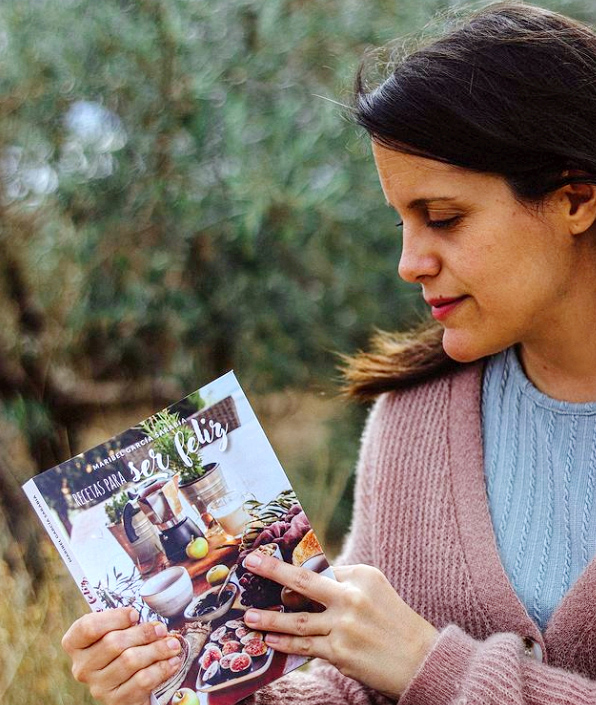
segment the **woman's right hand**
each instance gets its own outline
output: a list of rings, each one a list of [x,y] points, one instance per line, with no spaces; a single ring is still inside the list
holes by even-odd
[[[118,608],[96,613],[87,614],[76,621],[64,635],[62,645],[72,660],[72,672],[76,680],[88,685],[92,696],[106,705],[149,705],[151,692],[176,672],[180,665],[180,643],[176,638],[169,636],[165,625],[160,622],[138,623],[139,614],[132,608]]]

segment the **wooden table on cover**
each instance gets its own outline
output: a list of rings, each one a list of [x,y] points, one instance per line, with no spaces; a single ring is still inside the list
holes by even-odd
[[[238,554],[239,539],[231,539],[224,535],[216,535],[211,537],[207,538],[209,545],[209,552],[204,558],[196,560],[188,559],[177,564],[186,568],[193,582],[193,591],[195,595],[199,595],[212,587],[206,580],[206,572],[215,565],[224,564],[231,568],[236,561]]]
[[[204,558],[196,560],[188,558],[180,561],[170,561],[164,554],[160,554],[159,562],[154,569],[144,576],[145,580],[157,574],[166,568],[179,565],[187,569],[193,583],[193,593],[198,595],[212,587],[206,580],[206,574],[211,567],[220,564],[224,564],[230,567],[237,561],[239,539],[231,539],[223,534],[219,534],[208,538],[209,549],[208,553]]]

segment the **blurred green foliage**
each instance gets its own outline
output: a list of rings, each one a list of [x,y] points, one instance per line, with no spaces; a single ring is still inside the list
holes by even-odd
[[[249,387],[259,390],[306,383],[333,373],[333,352],[365,344],[372,323],[391,327],[401,320],[396,276],[397,246],[391,216],[382,202],[367,148],[334,100],[349,99],[350,83],[365,45],[388,39],[402,23],[389,2],[374,8],[354,2],[194,2],[186,1],[102,2],[8,2],[0,10],[5,29],[1,71],[4,208],[14,220],[3,227],[3,241],[21,258],[25,278],[40,308],[52,316],[53,359],[86,378],[107,379],[169,374],[190,388],[234,365]]]

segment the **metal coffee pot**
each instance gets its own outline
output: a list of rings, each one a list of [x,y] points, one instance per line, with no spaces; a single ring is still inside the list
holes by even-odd
[[[194,538],[203,536],[202,530],[186,514],[181,504],[178,487],[178,475],[171,477],[158,476],[147,481],[139,489],[137,501],[140,508],[146,517],[158,530],[161,543],[169,560],[175,562],[186,559],[185,549],[188,543]]]
[[[156,558],[163,550],[157,529],[141,510],[137,502],[133,497],[124,508],[123,515],[123,523],[126,535],[131,548],[129,554],[139,569],[141,573],[149,572],[154,566]]]

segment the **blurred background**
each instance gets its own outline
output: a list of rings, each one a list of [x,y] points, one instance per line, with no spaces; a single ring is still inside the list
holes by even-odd
[[[418,314],[416,292],[397,281],[398,244],[394,214],[384,205],[366,138],[352,125],[342,104],[349,103],[355,73],[365,49],[420,31],[430,18],[464,3],[431,0],[2,0],[0,7],[0,586],[0,700],[7,705],[93,703],[85,688],[74,682],[59,643],[64,630],[87,608],[21,492],[20,485],[34,475],[123,430],[230,369],[234,368],[329,554],[337,553],[349,521],[354,467],[365,410],[338,400],[338,355],[364,348],[373,330],[402,328]],[[536,3],[588,21],[596,22],[596,6],[591,0],[548,2]]]

